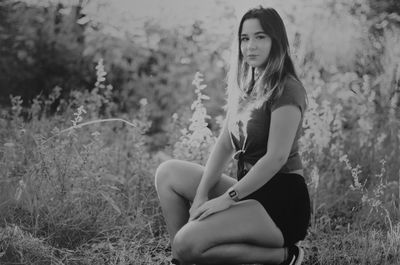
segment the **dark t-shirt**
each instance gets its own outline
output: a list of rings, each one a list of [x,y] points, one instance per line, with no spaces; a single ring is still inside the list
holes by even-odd
[[[254,165],[260,158],[266,154],[267,150],[271,113],[278,108],[285,105],[293,105],[298,107],[301,112],[301,118],[290,152],[287,162],[283,166],[278,173],[286,173],[303,168],[299,152],[298,140],[301,134],[303,117],[306,106],[306,92],[301,83],[293,78],[289,77],[285,81],[283,90],[281,96],[266,101],[259,105],[259,107],[229,115],[228,119],[228,128],[230,132],[232,143],[237,151],[244,150],[244,153],[241,154],[241,159],[245,162]]]

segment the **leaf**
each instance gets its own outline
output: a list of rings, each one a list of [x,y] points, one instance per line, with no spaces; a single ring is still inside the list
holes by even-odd
[[[110,203],[110,204],[113,208],[118,214],[119,215],[121,215],[121,211],[119,207],[118,207],[113,199],[107,194],[102,191],[100,191],[100,193],[107,202]]]
[[[83,25],[89,22],[90,22],[90,18],[87,16],[85,16],[77,20],[77,22],[79,25]]]

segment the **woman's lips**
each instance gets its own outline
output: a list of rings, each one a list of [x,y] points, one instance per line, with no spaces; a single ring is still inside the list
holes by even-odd
[[[256,59],[258,55],[248,55],[248,58],[251,59]]]

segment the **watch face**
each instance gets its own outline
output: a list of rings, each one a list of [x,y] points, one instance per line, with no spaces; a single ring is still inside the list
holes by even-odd
[[[237,192],[235,190],[231,190],[229,193],[229,195],[231,198],[235,198],[237,196]]]

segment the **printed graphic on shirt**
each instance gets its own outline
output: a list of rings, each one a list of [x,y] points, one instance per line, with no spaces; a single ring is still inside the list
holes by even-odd
[[[229,121],[229,130],[237,139],[241,139],[241,137],[247,138],[247,126],[248,122],[250,119],[252,110],[246,109],[248,110],[246,110],[242,112],[236,112],[235,115],[231,115]]]

